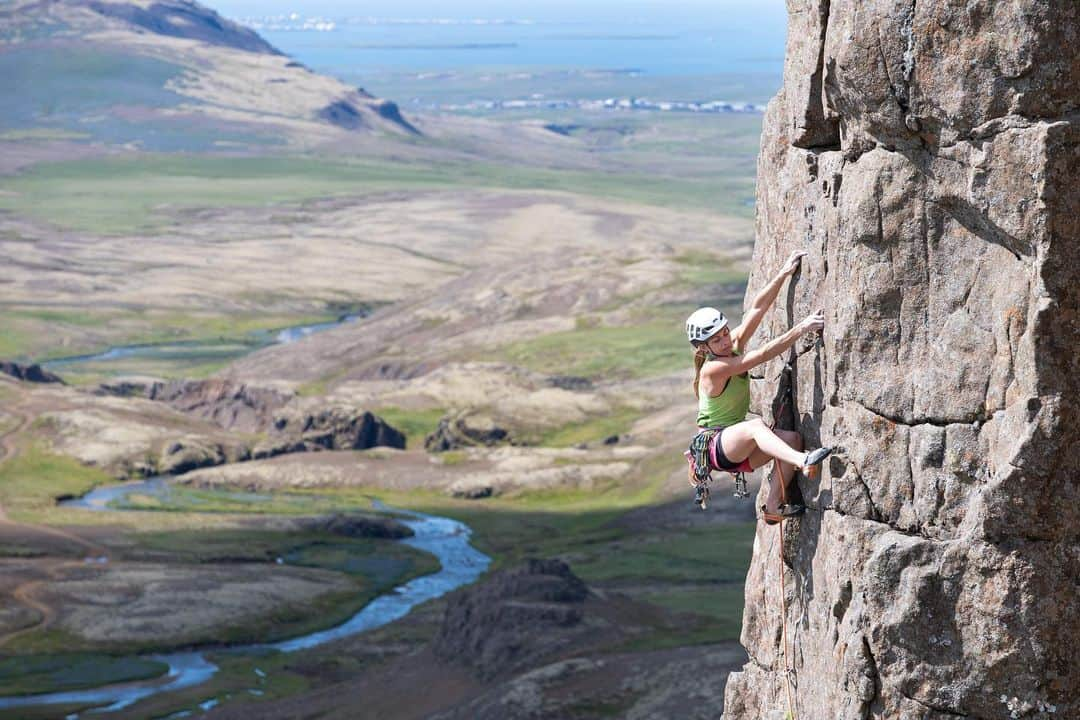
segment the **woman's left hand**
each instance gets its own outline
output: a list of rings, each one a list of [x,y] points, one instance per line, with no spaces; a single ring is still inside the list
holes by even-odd
[[[807,253],[803,251],[796,251],[791,254],[785,263],[781,270],[781,275],[789,276],[794,274],[798,269],[802,259]]]

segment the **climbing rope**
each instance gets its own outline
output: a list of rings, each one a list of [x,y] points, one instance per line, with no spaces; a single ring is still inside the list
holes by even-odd
[[[776,514],[779,539],[779,555],[782,635],[782,639],[784,655],[784,682],[787,699],[788,711],[788,720],[797,720],[792,692],[792,678],[795,672],[788,653],[786,586],[784,568],[784,517]],[[773,471],[778,477],[781,493],[781,504],[787,504],[786,484],[779,466],[779,460],[774,460]],[[789,385],[787,394],[779,412],[774,415],[772,430],[786,409],[791,390]],[[791,373],[791,366],[786,363],[781,375]]]
[[[788,651],[787,628],[786,590],[784,568],[784,538],[783,521],[777,524],[779,534],[780,570],[780,589],[782,605],[782,639],[784,654],[784,681],[787,698],[789,720],[797,720],[792,695],[792,683],[791,679],[794,674],[794,668],[791,663]]]

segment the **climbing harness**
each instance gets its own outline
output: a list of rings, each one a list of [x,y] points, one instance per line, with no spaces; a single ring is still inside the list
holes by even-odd
[[[689,479],[695,490],[694,503],[705,511],[710,493],[710,484],[712,480],[713,465],[711,456],[713,443],[719,442],[719,436],[724,428],[703,428],[692,440],[688,450],[684,453],[689,464]],[[734,475],[735,483],[733,495],[737,498],[743,498],[750,497],[744,472],[740,470],[724,470]]]

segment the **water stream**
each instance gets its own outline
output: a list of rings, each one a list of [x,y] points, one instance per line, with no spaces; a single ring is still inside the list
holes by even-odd
[[[274,650],[287,653],[314,647],[327,642],[383,626],[406,615],[414,606],[475,581],[488,567],[491,559],[468,544],[472,530],[462,523],[446,518],[392,508],[376,503],[376,510],[392,510],[408,519],[402,520],[416,535],[401,542],[436,556],[442,567],[438,572],[414,579],[373,600],[350,619],[336,627],[276,643],[228,647],[229,652]],[[209,680],[219,669],[200,652],[189,651],[148,656],[168,665],[167,675],[149,681],[116,684],[94,689],[0,698],[0,709],[55,704],[83,704],[100,706],[89,712],[97,713],[118,711],[152,695],[194,686]],[[98,512],[118,512],[111,505],[132,493],[166,496],[171,487],[159,476],[142,481],[101,487],[80,498],[64,501],[62,505]]]
[[[286,327],[278,330],[255,330],[245,339],[238,339],[229,343],[216,343],[198,340],[127,345],[114,347],[100,353],[78,355],[53,359],[40,363],[44,369],[55,371],[70,370],[73,366],[104,363],[135,359],[154,360],[189,357],[210,353],[220,355],[239,356],[270,345],[291,343],[315,333],[366,317],[367,312],[343,315],[336,321]]]

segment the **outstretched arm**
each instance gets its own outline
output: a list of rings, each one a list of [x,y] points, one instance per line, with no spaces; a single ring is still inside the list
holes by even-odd
[[[782,335],[771,340],[761,347],[747,352],[745,354],[717,359],[705,365],[701,373],[710,375],[710,380],[714,387],[720,386],[724,379],[747,371],[776,357],[791,347],[802,334],[820,330],[824,327],[824,315],[819,311],[809,316]]]
[[[786,279],[796,271],[805,252],[793,252],[780,271],[755,297],[739,326],[734,329],[731,333],[733,345],[737,351],[744,352],[747,343],[758,327],[766,312],[775,301]]]

